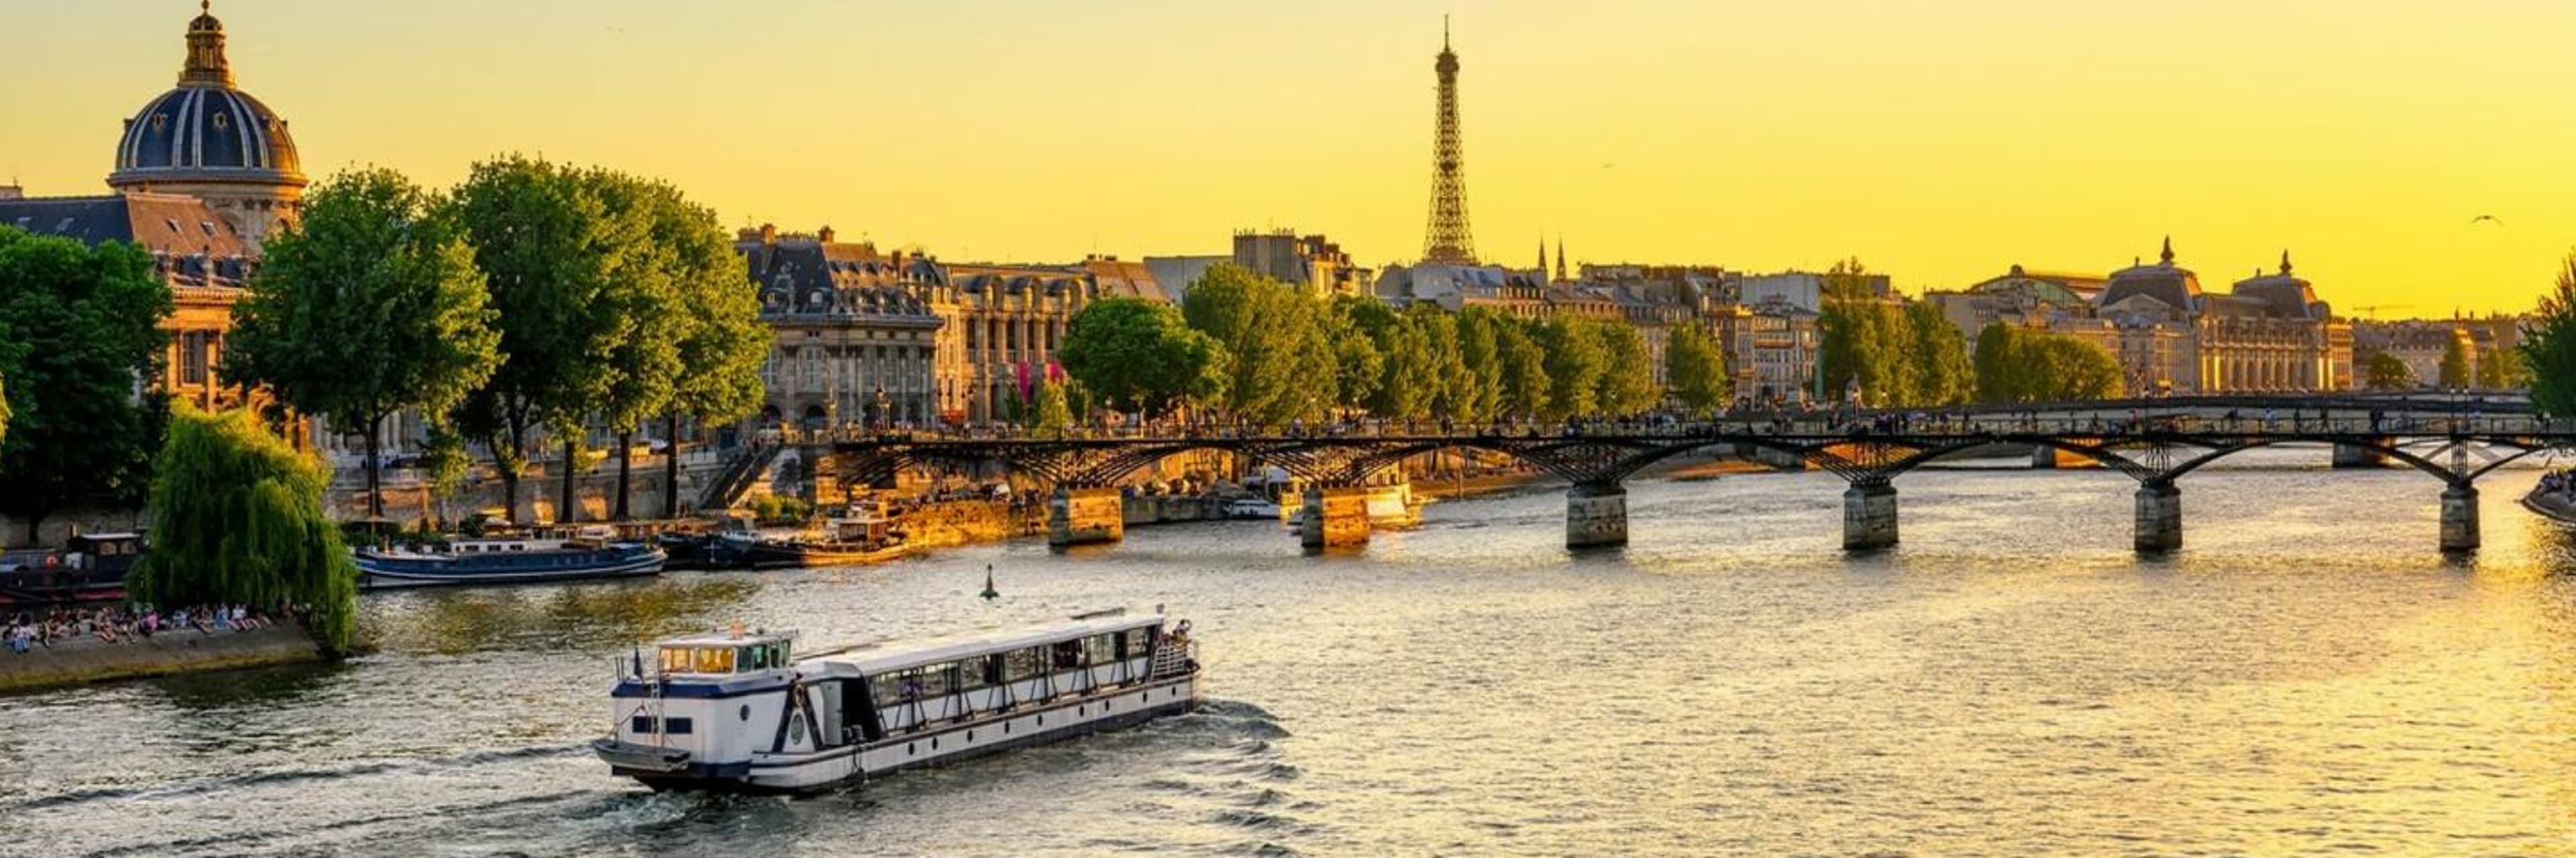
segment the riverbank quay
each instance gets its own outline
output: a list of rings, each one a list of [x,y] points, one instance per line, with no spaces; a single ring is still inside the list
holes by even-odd
[[[60,641],[22,653],[0,650],[0,693],[22,692],[149,677],[318,662],[328,658],[317,639],[299,622],[284,619],[274,625],[250,630],[166,630],[150,636],[107,641],[89,637]]]

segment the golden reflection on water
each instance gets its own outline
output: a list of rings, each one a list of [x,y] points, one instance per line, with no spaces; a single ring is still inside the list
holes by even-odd
[[[385,648],[418,650],[447,655],[515,649],[594,649],[710,628],[731,621],[728,611],[759,591],[757,579],[750,576],[671,575],[648,581],[603,582],[547,587],[456,588],[370,595],[365,609]]]

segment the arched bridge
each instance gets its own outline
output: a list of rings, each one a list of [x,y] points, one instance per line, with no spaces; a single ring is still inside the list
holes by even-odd
[[[847,484],[889,485],[904,469],[941,465],[999,465],[1054,489],[1050,531],[1060,544],[1117,539],[1118,485],[1163,459],[1195,451],[1220,451],[1257,466],[1281,468],[1309,485],[1300,530],[1313,546],[1366,540],[1365,488],[1375,477],[1409,459],[1436,453],[1469,451],[1516,460],[1569,482],[1566,542],[1577,549],[1626,543],[1625,481],[1645,469],[1685,454],[1736,456],[1781,468],[1825,470],[1846,480],[1844,544],[1855,551],[1892,547],[1898,539],[1896,478],[1939,461],[2015,449],[2034,450],[2034,464],[2096,465],[2136,480],[2136,547],[2143,552],[2169,551],[2182,543],[2180,478],[2240,452],[2289,445],[2331,446],[2339,466],[2395,466],[2415,469],[2441,482],[2443,550],[2472,550],[2479,544],[2477,480],[2499,467],[2551,448],[2576,446],[2576,426],[2562,426],[2500,408],[2441,412],[2323,409],[2250,415],[2238,408],[2206,415],[2138,412],[2119,418],[2116,405],[2100,404],[2086,417],[2008,411],[1867,415],[1865,420],[1740,420],[1681,424],[1450,430],[1379,427],[1320,433],[1207,432],[1161,435],[1021,435],[986,437],[881,434],[843,437],[830,443],[835,473]]]

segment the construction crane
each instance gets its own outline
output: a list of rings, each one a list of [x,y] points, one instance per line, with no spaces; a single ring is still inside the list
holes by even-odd
[[[2396,304],[2362,305],[2352,308],[2358,313],[2373,320],[2377,319],[2379,311],[2386,310],[2408,309],[2414,306],[2410,303],[2398,303]]]

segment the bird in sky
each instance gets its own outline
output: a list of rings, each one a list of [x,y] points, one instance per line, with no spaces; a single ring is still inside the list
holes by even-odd
[[[2483,214],[2472,218],[2470,224],[2474,225],[2483,222],[2491,223],[2497,226],[2502,226],[2504,222],[2492,215]]]

